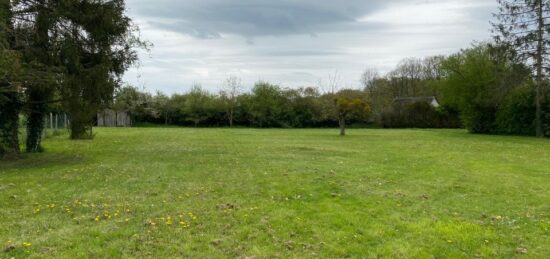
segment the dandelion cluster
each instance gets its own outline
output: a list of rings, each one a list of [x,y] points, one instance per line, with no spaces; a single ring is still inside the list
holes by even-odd
[[[127,203],[121,204],[113,204],[109,202],[98,203],[86,200],[76,199],[70,203],[58,205],[55,203],[48,203],[44,205],[36,204],[33,213],[36,214],[43,213],[60,212],[67,215],[76,222],[79,223],[87,218],[93,221],[98,222],[122,218],[124,222],[129,222],[132,211]]]
[[[147,219],[146,221],[146,225],[153,227],[162,226],[178,226],[185,229],[185,228],[189,228],[191,226],[192,222],[197,221],[198,218],[194,213],[190,212],[186,213],[182,212],[181,213],[177,213],[177,215],[175,216],[169,215],[152,219]]]

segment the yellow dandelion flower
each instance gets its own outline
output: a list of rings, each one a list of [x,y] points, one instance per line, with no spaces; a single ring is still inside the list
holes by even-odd
[[[25,247],[29,247],[32,246],[32,243],[28,242],[23,242],[23,246]]]

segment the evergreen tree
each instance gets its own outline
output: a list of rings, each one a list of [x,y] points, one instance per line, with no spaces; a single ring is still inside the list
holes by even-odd
[[[499,9],[499,13],[495,15],[498,19],[500,23],[494,24],[496,35],[495,37],[497,42],[507,44],[517,51],[517,56],[531,66],[536,81],[535,88],[535,98],[536,114],[535,118],[536,130],[536,134],[539,138],[544,136],[542,124],[542,105],[545,93],[544,82],[547,78],[550,67],[548,56],[550,44],[550,0],[497,0],[500,5]]]
[[[19,0],[13,2],[11,7],[16,26],[14,28],[14,34],[16,42],[15,47],[22,55],[23,68],[22,73],[22,85],[25,95],[25,106],[27,135],[26,148],[27,152],[38,152],[42,150],[41,145],[41,140],[44,128],[44,119],[47,113],[48,104],[52,101],[55,90],[61,80],[59,70],[56,66],[55,51],[55,44],[58,31],[62,29],[57,27],[58,21],[58,17],[55,5],[56,1],[38,0]]]
[[[78,1],[61,6],[61,19],[70,21],[69,30],[64,31],[62,35],[64,41],[60,51],[61,63],[65,65],[65,70],[67,78],[60,92],[65,98],[64,103],[72,118],[71,129],[71,138],[75,139],[91,137],[91,130],[96,115],[100,108],[111,100],[115,89],[119,84],[122,76],[129,66],[137,60],[137,55],[133,47],[144,47],[144,43],[134,36],[135,27],[131,24],[131,19],[125,15],[125,4],[123,0],[116,0],[112,1]]]
[[[125,8],[124,0],[101,1],[97,0],[73,0],[59,1],[37,0],[19,0],[12,2],[12,8],[17,25],[18,47],[22,52],[25,66],[23,84],[25,90],[27,119],[27,151],[32,152],[40,151],[40,141],[44,126],[44,120],[49,104],[61,101],[71,116],[71,138],[76,139],[90,137],[93,123],[98,110],[113,97],[114,90],[119,84],[121,77],[130,65],[138,59],[134,47],[141,47],[145,44],[134,36],[135,28],[128,17],[124,14]],[[59,96],[60,100],[53,100],[54,96]]]

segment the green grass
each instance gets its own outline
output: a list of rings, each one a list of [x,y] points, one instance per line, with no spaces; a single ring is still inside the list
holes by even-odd
[[[470,135],[460,130],[350,130],[347,137],[339,138],[337,130],[314,130],[194,129],[123,128],[97,129],[94,141],[70,141],[64,136],[51,137],[43,142],[47,153],[30,155],[17,162],[0,162],[0,246],[0,257],[110,258],[225,257],[327,257],[388,257],[411,258],[511,257],[548,258],[550,254],[550,141],[532,138]]]

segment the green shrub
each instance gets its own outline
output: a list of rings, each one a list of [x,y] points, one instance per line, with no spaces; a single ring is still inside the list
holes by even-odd
[[[502,106],[497,113],[496,120],[496,133],[506,134],[535,135],[535,114],[536,110],[534,104],[534,95],[532,89],[525,87],[520,87],[522,88],[515,89],[506,99]]]
[[[425,102],[419,102],[406,105],[395,105],[390,109],[382,113],[382,125],[386,128],[458,128],[461,126],[457,111],[444,106],[436,108]]]

